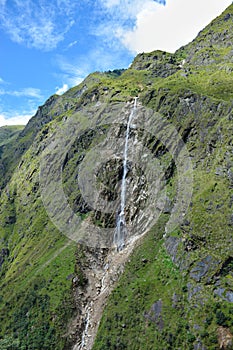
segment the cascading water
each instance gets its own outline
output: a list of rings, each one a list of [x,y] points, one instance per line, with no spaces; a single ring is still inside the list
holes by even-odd
[[[125,143],[123,158],[123,172],[121,188],[121,199],[120,212],[117,217],[116,228],[114,238],[114,243],[118,251],[120,251],[124,248],[125,244],[125,239],[127,235],[127,230],[125,216],[126,191],[126,178],[128,170],[127,168],[128,148],[129,136],[130,130],[130,126],[133,118],[136,112],[137,106],[137,101],[138,97],[135,97],[134,101],[134,105],[132,110],[128,119],[126,132]]]
[[[80,347],[79,345],[78,350],[80,349],[81,350],[85,348],[86,344],[86,339],[88,336],[88,331],[90,320],[90,310],[89,312],[88,307],[86,307],[87,311],[86,321],[85,324],[85,328],[83,332]]]

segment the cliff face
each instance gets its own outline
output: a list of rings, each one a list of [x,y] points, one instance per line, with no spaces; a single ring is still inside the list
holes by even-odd
[[[0,263],[1,281],[1,320],[0,349],[29,349],[228,349],[232,348],[233,292],[233,244],[232,240],[233,168],[232,140],[233,130],[232,98],[233,84],[232,38],[233,4],[218,18],[203,30],[193,42],[172,54],[159,51],[138,55],[128,70],[91,74],[84,81],[61,96],[52,96],[38,111],[21,133],[1,149]],[[129,149],[127,162],[125,219],[128,227],[125,248],[118,253],[113,245],[117,213],[119,213],[127,121],[132,110],[135,97],[137,97],[137,109],[129,129]]]

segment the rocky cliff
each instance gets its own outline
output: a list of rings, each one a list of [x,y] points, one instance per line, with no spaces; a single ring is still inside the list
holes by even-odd
[[[159,51],[137,55],[129,69],[90,74],[84,81],[61,96],[53,96],[42,106],[24,129],[1,148],[0,262],[1,284],[0,294],[1,314],[0,349],[232,349],[233,327],[233,218],[232,214],[233,194],[233,111],[232,95],[233,87],[233,53],[232,48],[233,4],[228,9],[201,32],[194,41],[173,54]],[[129,151],[127,160],[125,217],[127,229],[124,249],[117,251],[114,240],[116,220],[119,213],[127,123],[136,98],[138,107],[129,129]]]

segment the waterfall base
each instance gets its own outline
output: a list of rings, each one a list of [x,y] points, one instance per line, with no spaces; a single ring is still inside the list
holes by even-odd
[[[125,218],[124,213],[121,212],[118,217],[117,222],[116,230],[115,233],[114,240],[116,247],[117,251],[120,251],[124,249],[125,245],[125,240],[127,236],[127,230]]]

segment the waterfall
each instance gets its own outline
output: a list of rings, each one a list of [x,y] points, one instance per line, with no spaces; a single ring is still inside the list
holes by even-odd
[[[84,348],[86,345],[86,339],[88,336],[88,331],[90,320],[90,313],[88,309],[87,314],[85,325],[85,328],[83,332],[82,337],[81,343],[78,349],[80,349],[80,350]]]
[[[127,230],[125,217],[125,213],[126,191],[126,178],[128,170],[127,168],[128,148],[129,136],[130,130],[130,126],[133,118],[136,112],[137,106],[137,101],[138,97],[135,97],[134,101],[134,105],[132,110],[128,119],[125,140],[125,142],[123,158],[123,172],[121,188],[121,197],[120,212],[117,217],[116,228],[114,238],[114,243],[117,248],[118,252],[124,248],[125,244],[125,239],[127,235]]]

